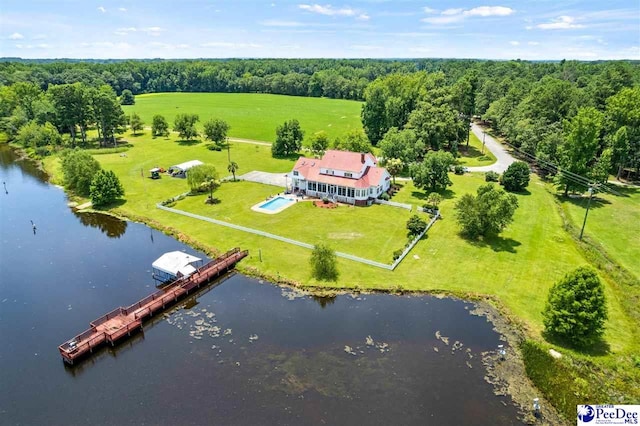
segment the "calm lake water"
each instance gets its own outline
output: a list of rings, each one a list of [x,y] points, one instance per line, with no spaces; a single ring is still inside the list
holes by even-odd
[[[146,424],[201,425],[267,424],[502,425],[518,424],[517,411],[508,397],[494,397],[492,387],[485,382],[480,352],[496,349],[500,339],[485,318],[468,314],[473,305],[460,301],[423,296],[345,295],[330,299],[315,298],[234,274],[144,326],[146,330],[114,349],[108,348],[74,368],[64,366],[56,346],[87,328],[89,322],[116,307],[132,303],[155,289],[149,272],[152,261],[168,250],[196,251],[145,226],[96,215],[74,215],[62,190],[46,183],[45,177],[28,163],[16,162],[11,150],[0,148],[0,224],[0,425]],[[37,228],[34,235],[31,219]]]

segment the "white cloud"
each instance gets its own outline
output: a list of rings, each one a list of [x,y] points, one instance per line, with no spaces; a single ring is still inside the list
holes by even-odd
[[[121,12],[127,12],[127,8],[121,7],[117,9]]]
[[[103,13],[107,12],[106,11],[106,9],[102,6],[100,6],[96,9]]]
[[[513,46],[517,46],[520,45],[520,42],[516,41],[510,41],[509,44]]]
[[[411,52],[420,54],[424,54],[432,52],[432,49],[428,47],[410,47],[408,50]]]
[[[442,25],[454,23],[462,21],[467,18],[472,17],[508,16],[516,12],[509,7],[499,6],[481,6],[472,9],[452,8],[446,9],[440,12],[439,16],[432,16],[422,19],[422,22],[437,25]],[[429,8],[425,8],[425,13],[432,14],[438,13],[436,10]]]
[[[576,29],[583,28],[585,25],[575,23],[575,18],[565,15],[557,18],[548,23],[539,24],[534,27],[545,30],[568,29]],[[531,29],[529,26],[527,29]]]
[[[381,46],[377,45],[352,45],[351,44],[350,49],[368,51],[377,50],[381,49]]]
[[[498,6],[480,6],[482,7],[477,7],[464,12],[463,13],[468,16],[480,16],[484,17],[493,16],[508,16],[513,14],[514,10],[508,7]]]
[[[114,34],[123,36],[126,35],[127,35],[132,32],[136,32],[138,30],[134,27],[128,27],[126,28],[118,28],[114,33]]]
[[[164,30],[163,28],[156,26],[152,27],[149,27],[141,28],[140,31],[146,33],[147,35],[154,36],[159,36]]]
[[[182,43],[180,44],[175,44],[159,42],[151,42],[148,46],[154,47],[171,50],[180,49],[188,49],[190,46],[187,44]]]
[[[48,49],[52,46],[51,45],[43,43],[39,44],[16,44],[15,47],[19,49]]]
[[[464,9],[460,8],[449,8],[451,9],[447,9],[441,12],[441,15],[449,16],[452,15],[458,15],[462,13]]]
[[[234,48],[232,49],[241,48],[261,48],[263,45],[252,43],[245,43],[223,42],[208,42],[200,44],[201,47],[210,48],[210,47],[227,48]]]
[[[80,44],[81,47],[86,48],[108,49],[112,48],[119,49],[128,49],[133,46],[128,43],[124,42],[115,43],[108,41],[98,41],[94,42],[84,42]]]
[[[370,19],[370,16],[365,13],[361,13],[356,19],[360,20],[365,21]]]
[[[424,7],[423,9],[424,13],[429,14],[434,14],[438,12],[437,10],[429,7]]]
[[[356,10],[348,7],[340,8],[335,8],[330,5],[324,5],[324,6],[317,4],[310,5],[306,4],[300,4],[299,7],[301,9],[310,12],[324,15],[329,16],[354,16],[357,14]]]
[[[271,27],[301,27],[306,25],[304,24],[296,21],[274,20],[266,20],[259,23],[262,24],[260,25]]]
[[[24,36],[22,34],[15,32],[8,37],[8,38],[12,40],[19,40],[24,39]]]
[[[535,41],[529,41],[527,44],[531,46],[536,46],[540,44],[539,42]]]

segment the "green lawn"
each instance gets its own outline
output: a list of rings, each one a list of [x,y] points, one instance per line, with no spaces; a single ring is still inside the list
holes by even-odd
[[[465,192],[473,192],[485,181],[482,174],[450,175],[454,184],[445,191],[441,208],[443,216],[395,271],[387,271],[342,259],[338,260],[340,277],[337,283],[318,282],[310,277],[309,250],[281,242],[155,209],[155,203],[187,191],[187,181],[164,176],[158,180],[149,180],[147,170],[157,165],[164,167],[194,158],[214,165],[226,176],[227,152],[208,151],[202,143],[182,145],[173,137],[153,139],[147,133],[135,138],[127,136],[133,147],[125,153],[96,155],[103,168],[114,170],[121,180],[126,192],[126,201],[117,208],[121,213],[138,217],[147,217],[209,246],[224,250],[237,246],[250,250],[250,256],[242,262],[242,267],[257,267],[266,274],[283,277],[310,285],[350,288],[379,289],[401,288],[417,290],[483,294],[495,297],[536,337],[542,330],[542,311],[550,286],[567,272],[586,263],[571,238],[563,229],[554,198],[544,183],[533,175],[528,195],[517,195],[520,204],[513,223],[499,237],[483,242],[471,242],[459,237],[453,211],[455,200]],[[301,203],[273,216],[250,211],[250,207],[276,191],[275,187],[241,182],[224,184],[217,194],[223,203],[206,207],[201,197],[190,197],[178,203],[180,208],[310,243],[326,241],[337,250],[387,263],[391,261],[393,251],[401,247],[406,240],[404,226],[410,212],[384,206],[364,208],[341,207],[336,210],[326,210],[313,207],[308,203]],[[285,172],[291,169],[294,160],[271,159],[269,147],[233,142],[230,155],[240,166],[240,173],[256,170]],[[623,313],[617,299],[621,297],[607,286],[610,314],[606,337],[615,353],[636,347],[633,331],[635,327]],[[422,205],[426,194],[405,180],[394,201]],[[629,216],[613,219],[637,226],[637,213],[628,204]],[[590,225],[599,223],[598,215],[606,213],[607,208],[596,208]],[[56,170],[56,160],[47,159],[47,169]],[[630,232],[627,244],[637,244]]]
[[[231,127],[229,136],[260,140],[272,142],[275,138],[275,130],[277,126],[290,119],[298,119],[307,137],[320,130],[325,130],[332,140],[354,129],[362,129],[360,118],[362,103],[357,101],[264,94],[222,93],[158,93],[135,96],[135,105],[123,107],[125,114],[138,113],[147,126],[151,126],[153,114],[163,115],[172,127],[175,116],[179,113],[194,113],[199,115],[200,119],[198,126],[202,129],[202,123],[211,118],[218,118],[227,121]]]
[[[281,188],[249,182],[230,182],[222,185],[214,195],[222,201],[214,206],[204,204],[205,195],[189,197],[177,203],[176,208],[231,223],[245,226],[311,244],[325,242],[329,244],[337,251],[388,264],[392,263],[392,252],[404,247],[407,241],[407,232],[405,225],[411,214],[408,210],[382,205],[375,205],[365,209],[348,206],[340,206],[335,209],[326,209],[315,207],[311,201],[298,202],[277,214],[268,214],[252,211],[251,207],[257,203],[264,201],[266,197],[282,190]]]
[[[470,132],[469,147],[466,146],[466,140],[459,148],[461,157],[458,160],[458,164],[470,167],[491,165],[496,162],[495,156],[487,149],[473,132]]]
[[[589,237],[602,247],[605,251],[640,280],[640,188],[615,188],[622,196],[607,194],[597,194],[591,204],[585,229],[585,235]],[[576,226],[581,227],[583,222],[588,201],[586,197],[580,198],[567,199],[560,197],[561,202],[569,213],[573,222]]]

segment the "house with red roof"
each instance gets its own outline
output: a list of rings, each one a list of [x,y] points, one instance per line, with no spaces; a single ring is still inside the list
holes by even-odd
[[[328,150],[321,159],[315,159],[302,157],[298,159],[291,174],[293,191],[303,192],[307,195],[322,198],[328,198],[335,201],[361,206],[366,205],[389,189],[391,180],[391,176],[386,169],[377,166],[377,160],[372,154],[333,150]]]

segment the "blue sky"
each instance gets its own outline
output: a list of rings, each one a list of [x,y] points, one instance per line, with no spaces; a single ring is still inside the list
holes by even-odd
[[[184,58],[269,57],[392,58],[425,57],[513,59],[640,59],[640,0],[570,1],[560,0],[512,1],[453,1],[367,0],[344,2],[217,0],[60,0],[1,0],[0,5],[0,56],[14,56],[26,58]]]

